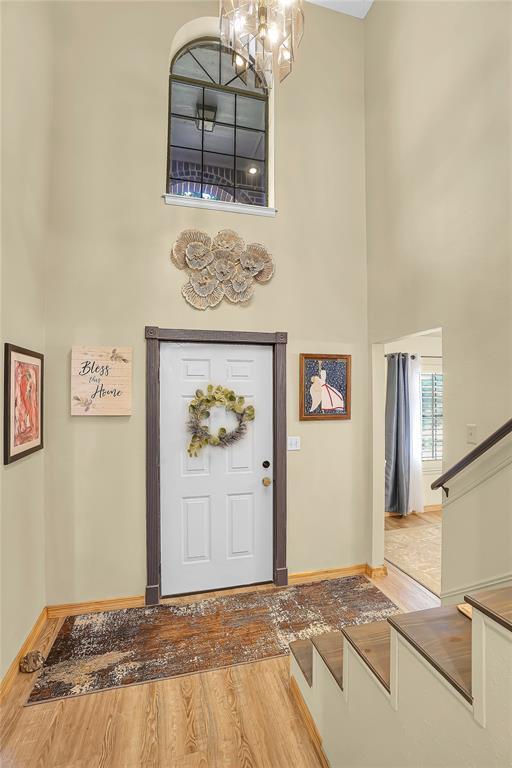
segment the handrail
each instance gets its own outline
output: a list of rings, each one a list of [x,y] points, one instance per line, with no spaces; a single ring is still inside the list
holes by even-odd
[[[442,488],[448,498],[449,490],[445,484],[485,453],[497,443],[512,432],[512,417],[498,429],[484,440],[431,484],[431,490]]]

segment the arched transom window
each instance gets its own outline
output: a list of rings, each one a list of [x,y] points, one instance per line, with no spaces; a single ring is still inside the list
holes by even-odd
[[[173,58],[170,73],[169,144],[167,192],[176,195],[261,206],[267,206],[267,153],[268,95],[259,78],[249,63],[222,46],[218,39],[200,39],[186,45]]]

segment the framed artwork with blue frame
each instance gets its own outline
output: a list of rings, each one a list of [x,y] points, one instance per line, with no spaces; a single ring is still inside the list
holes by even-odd
[[[300,354],[300,409],[299,416],[300,420],[347,420],[351,418],[351,356],[330,354],[317,355],[311,354]]]

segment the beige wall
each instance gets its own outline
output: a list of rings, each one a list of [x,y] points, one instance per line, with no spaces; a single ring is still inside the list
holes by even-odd
[[[0,322],[2,339],[44,353],[44,275],[47,229],[47,205],[49,190],[49,134],[51,110],[51,42],[46,8],[40,4],[5,4],[1,6],[2,37],[2,257]],[[43,469],[44,455],[43,451],[3,467],[0,472],[1,536],[1,652],[0,675],[4,672],[24,640],[45,603],[45,547]]]
[[[12,657],[43,604],[142,593],[145,584],[144,415],[144,325],[290,332],[288,433],[302,436],[302,451],[289,454],[289,570],[337,567],[376,558],[375,536],[371,547],[369,435],[368,341],[383,342],[426,328],[443,326],[447,464],[465,452],[465,423],[476,423],[482,437],[511,415],[510,192],[510,3],[375,2],[366,23],[307,4],[307,32],[292,76],[276,91],[276,219],[167,207],[160,200],[165,184],[168,57],[174,33],[191,18],[217,14],[217,2],[4,3],[4,227],[2,333],[4,339],[45,350],[47,367],[46,450],[2,471],[2,601],[5,659]],[[168,264],[168,250],[178,231],[191,225],[209,230],[233,227],[249,240],[260,240],[273,251],[277,265],[275,280],[260,289],[248,308],[228,305],[202,314],[187,307],[180,294],[182,276]],[[74,343],[130,344],[135,350],[134,415],[129,419],[69,417],[69,351]],[[297,418],[298,356],[300,351],[353,353],[353,419],[345,423],[300,423]],[[367,312],[366,235],[368,239],[369,307]],[[52,37],[49,41],[46,13],[50,15]],[[21,286],[25,312],[19,314]],[[44,551],[46,529],[46,599]]]
[[[366,116],[369,325],[370,341],[378,342],[442,325],[446,400],[446,465],[466,452],[465,423],[476,423],[482,438],[510,417],[512,402],[512,306],[510,296],[512,275],[511,202],[512,134],[510,96],[512,90],[511,59],[512,4],[507,2],[376,2],[366,19]]]
[[[292,78],[276,90],[276,205],[280,213],[273,219],[164,206],[160,198],[165,184],[169,50],[177,29],[191,18],[217,14],[217,3],[68,3],[56,3],[53,12],[56,63],[51,246],[48,278],[46,507],[48,554],[48,601],[52,603],[141,593],[145,585],[145,359],[144,325],[289,332],[288,429],[302,438],[302,451],[289,455],[289,567],[292,572],[366,562],[368,554],[367,443],[366,277],[365,273],[363,31],[360,21],[313,6],[308,7],[308,28]],[[259,290],[249,307],[223,305],[204,314],[189,307],[179,294],[184,277],[169,264],[168,251],[177,233],[192,225],[213,233],[224,226],[236,229],[249,241],[261,241],[273,252],[277,266],[274,281]],[[73,418],[69,417],[69,348],[77,343],[134,345],[134,410],[132,418]],[[353,419],[348,422],[298,424],[298,356],[300,351],[352,353],[353,357]]]
[[[512,413],[512,241],[511,220],[512,141],[511,106],[512,80],[512,3],[506,2],[384,2],[376,1],[365,22],[365,63],[368,297],[370,342],[382,342],[428,328],[443,327],[444,419],[444,465],[446,469],[473,447],[466,444],[466,424],[476,424],[480,440],[504,423]],[[443,535],[443,564],[454,562],[465,538],[464,525],[450,526],[451,535]],[[482,581],[494,573],[493,562],[478,555],[478,548],[466,550],[466,558],[478,562]],[[512,495],[504,494],[499,502],[511,514]],[[380,528],[374,524],[374,539],[380,548]],[[374,488],[374,499],[378,501],[379,483]],[[452,587],[443,579],[443,591]]]

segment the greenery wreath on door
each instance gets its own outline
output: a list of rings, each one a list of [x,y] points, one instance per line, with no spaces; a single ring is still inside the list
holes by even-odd
[[[245,405],[245,397],[237,396],[233,390],[220,386],[214,386],[209,384],[205,393],[199,388],[189,406],[189,416],[187,428],[191,438],[188,448],[189,456],[198,456],[199,451],[208,445],[225,448],[243,438],[247,431],[247,424],[255,419],[255,411],[252,405]],[[233,430],[229,431],[222,426],[216,435],[211,434],[209,427],[203,422],[209,418],[211,409],[215,407],[224,407],[226,411],[233,413],[237,420],[237,425]]]

